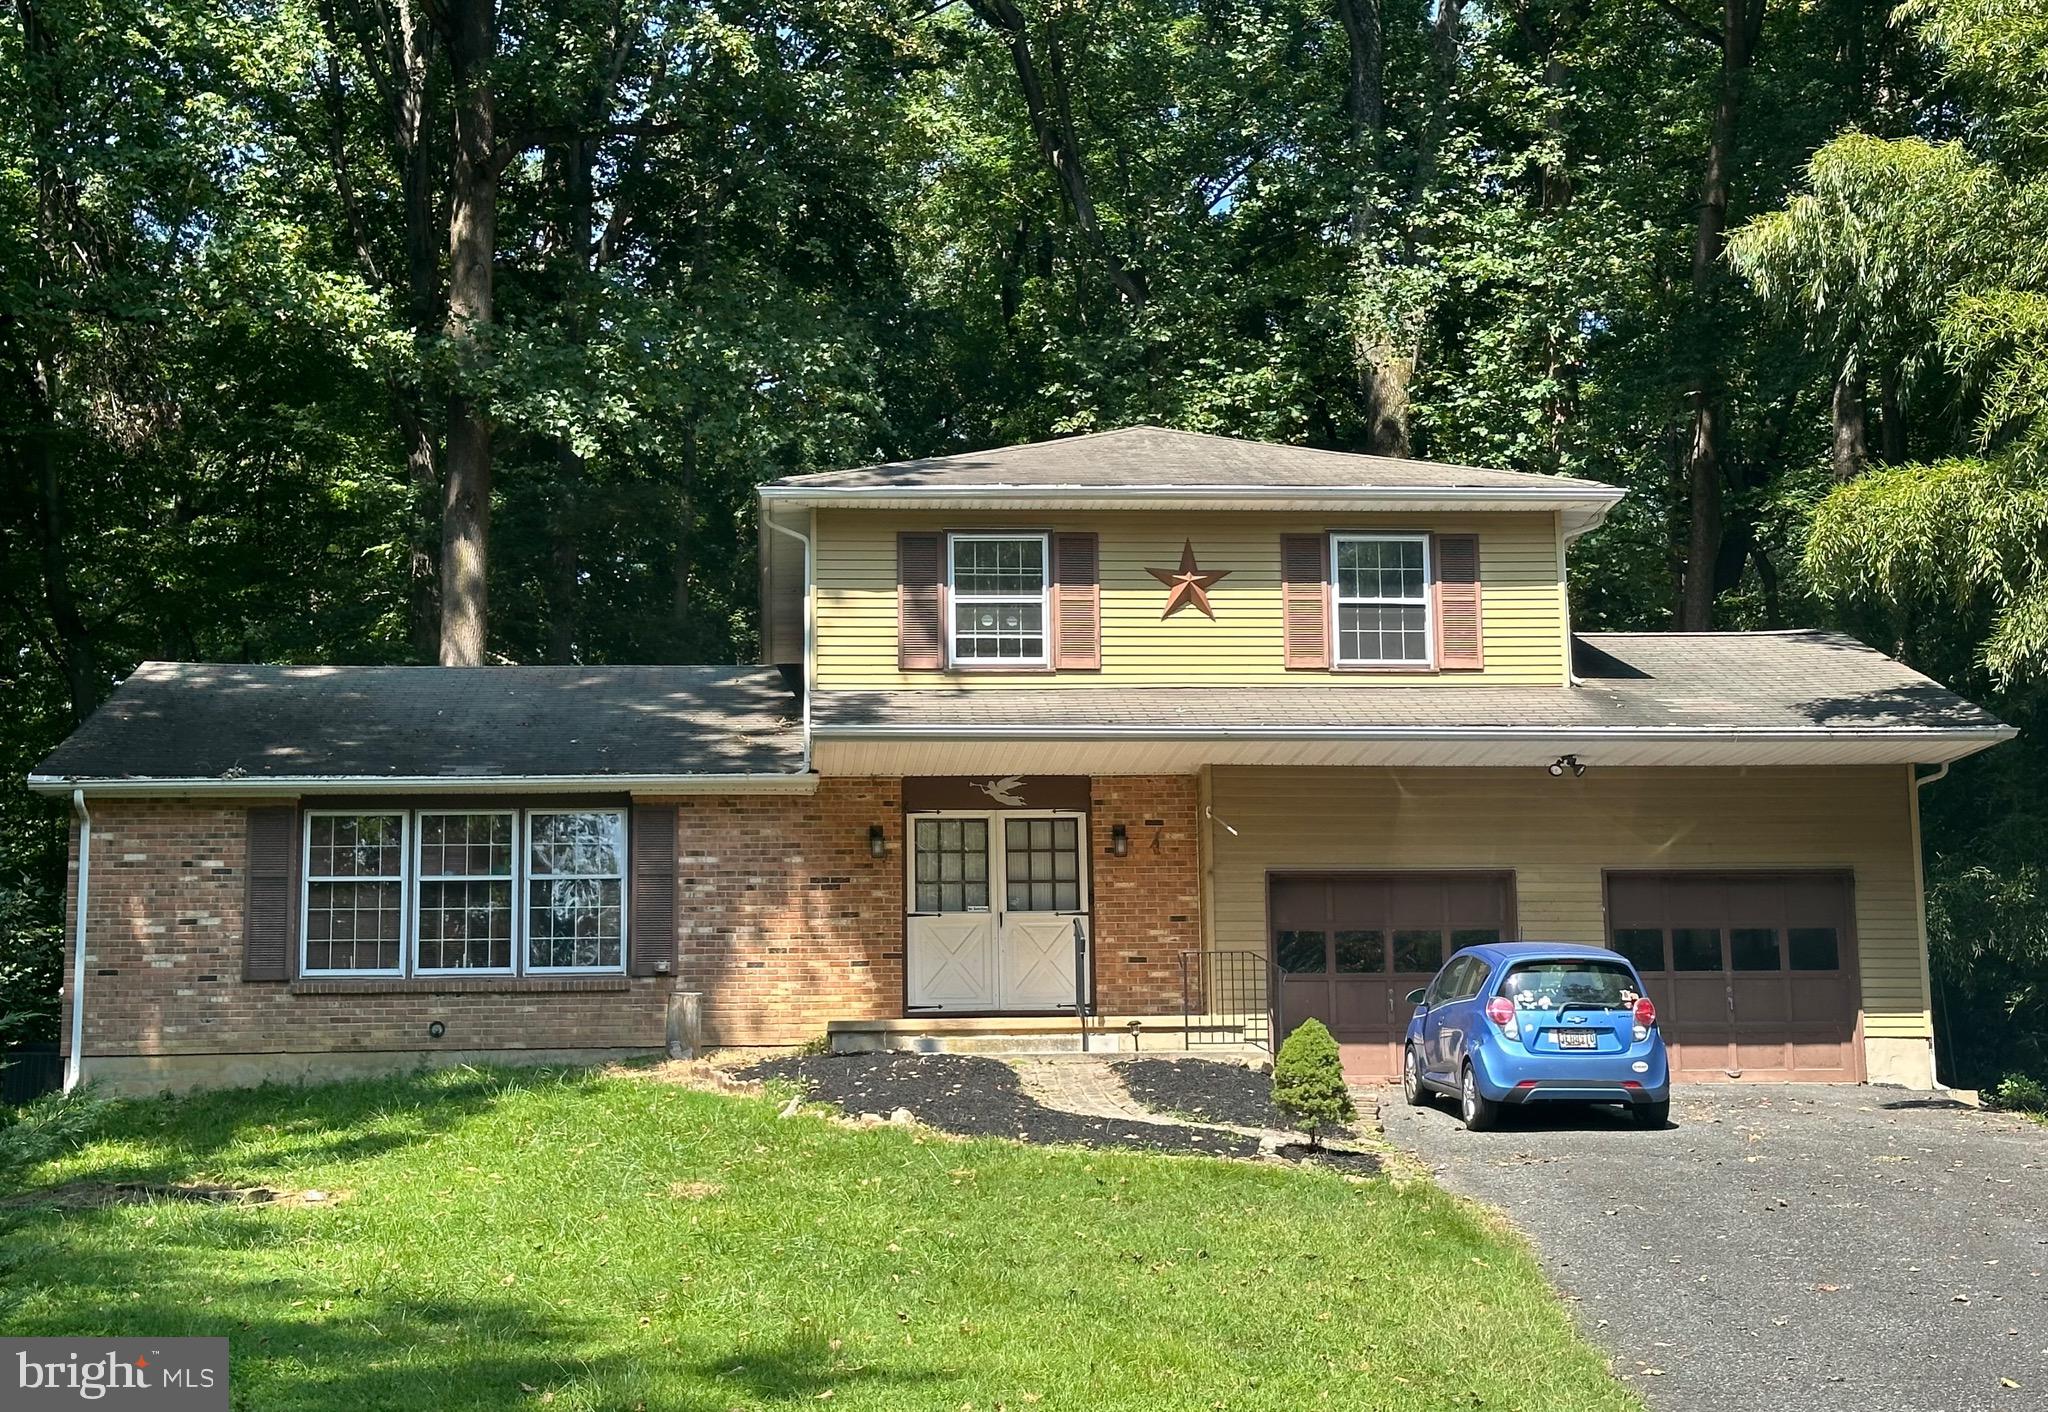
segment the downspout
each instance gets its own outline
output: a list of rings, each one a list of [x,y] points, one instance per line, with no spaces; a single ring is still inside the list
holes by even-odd
[[[79,849],[69,1044],[63,1087],[64,1092],[72,1092],[83,1080],[83,1054],[84,1028],[83,988],[85,981],[91,835],[91,818],[82,789],[73,789],[72,798],[73,808],[80,822]]]
[[[1921,965],[1922,977],[1930,1003],[1930,1021],[1934,1019],[1932,1009],[1940,1003],[1931,978],[1931,959],[1928,940],[1920,811],[1920,792],[1925,786],[1948,776],[1952,762],[1944,760],[1932,774],[1920,776],[1915,766],[1909,766],[1914,787],[1911,797],[1911,837],[1915,866],[1915,895],[1917,918],[1922,947]],[[1930,1085],[1935,1092],[1947,1091],[1940,1079],[1935,1045],[1929,1047]],[[1944,1023],[1936,1027],[1944,1038],[1948,1029]],[[1951,1048],[1950,1061],[1953,1070],[1953,1054]]]
[[[771,530],[797,540],[803,547],[804,587],[802,699],[801,704],[802,763],[799,773],[810,774],[812,751],[812,699],[814,687],[814,610],[813,541],[811,537],[787,527],[775,520],[764,503],[762,521]]]

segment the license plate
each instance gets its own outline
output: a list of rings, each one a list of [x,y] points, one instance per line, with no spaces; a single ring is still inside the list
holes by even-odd
[[[1597,1035],[1586,1031],[1561,1031],[1556,1034],[1559,1049],[1574,1050],[1592,1050],[1597,1048]]]

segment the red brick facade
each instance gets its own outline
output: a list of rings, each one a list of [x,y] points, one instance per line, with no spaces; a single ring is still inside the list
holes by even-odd
[[[95,803],[87,974],[86,1052],[89,1057],[642,1050],[662,1047],[670,990],[700,991],[706,1040],[716,1044],[788,1044],[816,1038],[830,1020],[896,1016],[904,1009],[903,797],[897,780],[827,779],[812,796],[697,796],[677,799],[677,977],[533,980],[244,982],[241,977],[246,841],[243,803],[105,800]],[[1097,1007],[1108,1014],[1160,1013],[1179,1008],[1179,952],[1199,946],[1196,782],[1182,777],[1106,777],[1093,782],[1092,815]],[[1127,858],[1110,855],[1111,829],[1121,822],[1130,836]],[[887,856],[871,856],[867,831],[877,823],[885,829]]]

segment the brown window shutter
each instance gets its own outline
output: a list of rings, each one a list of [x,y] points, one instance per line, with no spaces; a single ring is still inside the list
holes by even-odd
[[[299,910],[298,901],[298,811],[295,805],[253,807],[246,811],[246,889],[243,937],[243,979],[251,981],[281,981],[289,979],[296,969]]]
[[[1053,575],[1052,598],[1053,636],[1052,660],[1055,670],[1099,670],[1101,666],[1100,627],[1099,536],[1093,533],[1061,533],[1053,536]]]
[[[677,812],[674,806],[637,806],[632,809],[629,840],[631,887],[629,914],[629,972],[636,976],[664,975],[674,971],[677,946]]]
[[[1284,534],[1280,536],[1284,661],[1288,670],[1328,670],[1330,663],[1328,536],[1321,534]]]
[[[945,667],[944,606],[944,536],[936,533],[900,533],[897,540],[899,669],[905,671],[937,671]]]
[[[1436,535],[1433,542],[1435,577],[1435,610],[1438,665],[1444,670],[1475,670],[1483,667],[1481,596],[1478,538],[1472,535]]]

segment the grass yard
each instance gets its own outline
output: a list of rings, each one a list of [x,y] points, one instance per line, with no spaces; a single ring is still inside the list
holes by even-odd
[[[397,1080],[247,1091],[122,1105],[91,1146],[30,1173],[31,1182],[204,1180],[341,1194],[331,1206],[218,1206],[169,1201],[74,1211],[0,1210],[0,1329],[12,1335],[223,1334],[232,1337],[235,1406],[253,1409],[703,1409],[791,1407],[958,1409],[1513,1409],[1580,1412],[1638,1406],[1570,1327],[1531,1259],[1435,1188],[1214,1160],[1034,1148],[776,1117],[776,1103],[587,1073],[464,1070]]]

